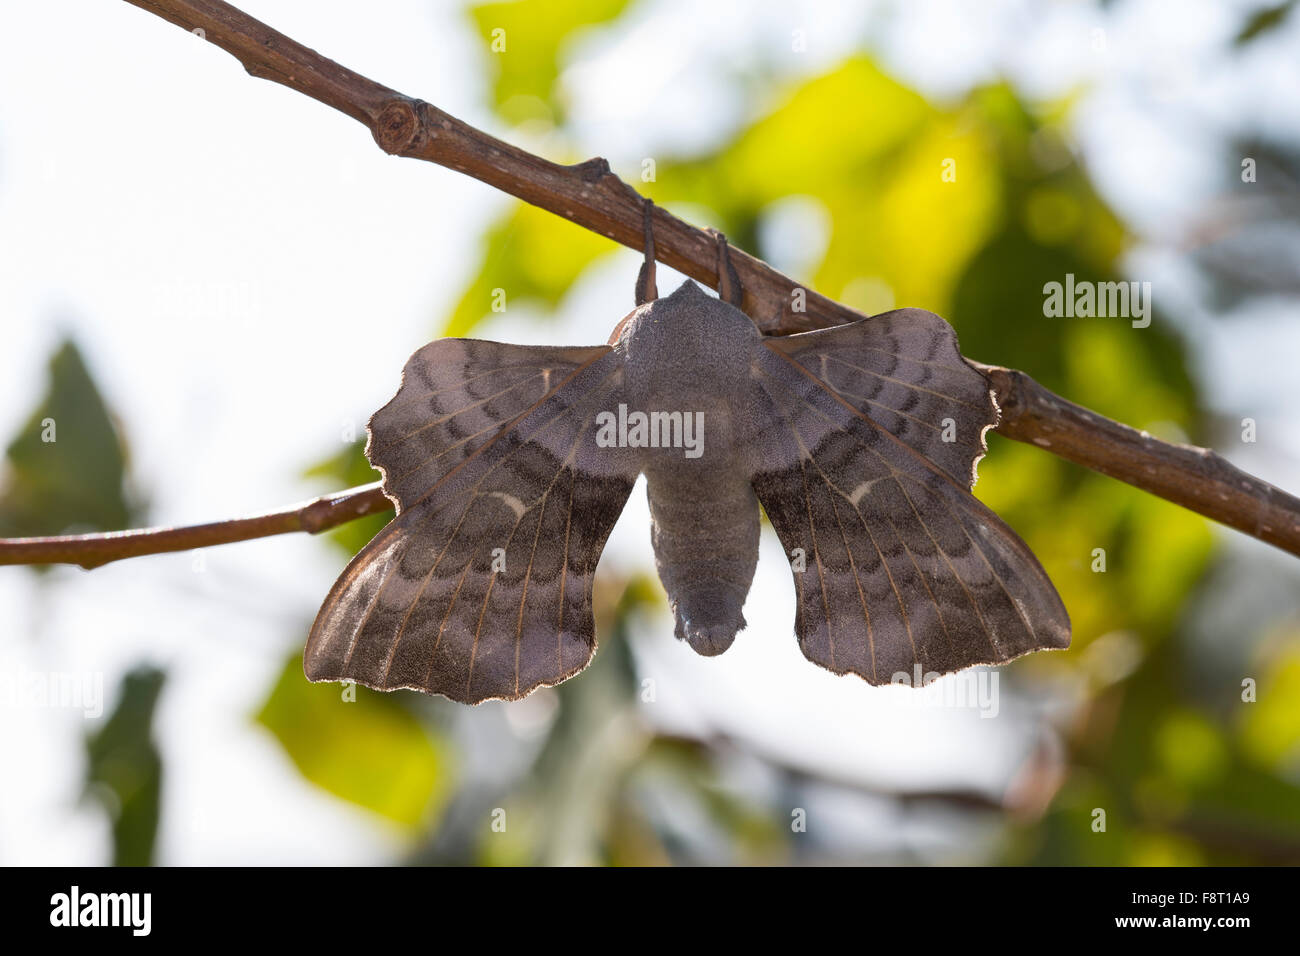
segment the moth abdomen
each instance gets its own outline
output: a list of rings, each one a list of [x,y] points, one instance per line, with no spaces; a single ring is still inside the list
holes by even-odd
[[[758,501],[748,483],[731,473],[698,470],[688,478],[680,473],[648,473],[647,487],[652,519],[652,540],[658,572],[666,590],[675,619],[675,636],[688,642],[699,654],[712,657],[725,651],[745,624],[742,610],[756,569],[760,526]]]

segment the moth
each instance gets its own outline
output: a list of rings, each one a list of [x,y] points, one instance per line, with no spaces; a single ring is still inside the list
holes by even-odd
[[[603,546],[640,474],[646,477],[655,561],[675,619],[675,636],[706,657],[723,653],[746,624],[741,612],[758,560],[761,505],[790,558],[797,601],[794,628],[803,655],[824,668],[884,685],[900,674],[941,674],[1069,644],[1069,616],[1047,575],[1024,541],[970,493],[987,431],[1000,415],[986,380],[960,356],[954,330],[934,313],[908,307],[829,329],[782,337],[764,336],[740,308],[739,285],[719,237],[719,299],[688,281],[663,300],[655,292],[653,242],[647,213],[647,259],[638,282],[637,305],[604,346],[530,347],[467,339],[440,339],[417,350],[405,365],[398,393],[369,421],[367,450],[398,515],[348,564],[323,603],[306,643],[303,666],[310,681],[355,681],[379,690],[416,689],[468,703],[518,698],[579,673],[596,651],[592,581]]]

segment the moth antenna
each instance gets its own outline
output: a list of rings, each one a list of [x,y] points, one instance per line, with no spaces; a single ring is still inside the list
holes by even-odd
[[[729,244],[724,234],[716,230],[708,230],[715,238],[717,253],[718,294],[721,299],[737,308],[742,307],[743,291],[739,276],[730,259],[729,252]]]
[[[656,279],[656,255],[652,224],[653,201],[646,198],[643,205],[643,223],[645,259],[639,271],[636,288],[636,304],[639,306],[658,298]]]

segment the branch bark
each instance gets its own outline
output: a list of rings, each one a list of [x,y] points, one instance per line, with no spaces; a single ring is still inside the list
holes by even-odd
[[[382,493],[380,482],[376,482],[255,516],[189,526],[138,529],[105,533],[12,539],[0,539],[0,564],[76,564],[88,569],[125,558],[189,550],[292,532],[318,533],[364,516],[392,510],[393,504]]]
[[[1004,414],[996,431],[1011,438],[1036,445],[1059,456],[1152,493],[1300,557],[1300,499],[1233,466],[1215,452],[1205,448],[1162,441],[1061,398],[1020,371],[972,362],[990,381]]]
[[[640,252],[643,244],[643,199],[599,158],[569,166],[552,163],[471,127],[430,104],[399,93],[331,61],[220,0],[126,0],[201,36],[235,56],[251,75],[275,81],[334,108],[368,126],[378,145],[388,153],[425,160],[461,172]],[[1209,450],[1163,442],[1055,396],[1023,372],[971,362],[987,377],[1004,413],[996,431],[1128,483],[1300,556],[1300,499],[1238,469]],[[366,486],[269,515],[185,528],[156,529],[58,538],[0,540],[0,563],[76,563],[89,567],[122,557],[203,546],[292,531],[323,529],[305,525],[303,511],[314,507],[335,524],[389,507],[375,486]],[[744,290],[742,307],[766,334],[786,334],[855,321],[865,316],[800,285],[754,257],[733,248],[731,258]],[[656,258],[713,288],[718,285],[715,237],[655,206],[653,212]],[[318,506],[322,501],[360,503],[361,512]],[[804,292],[806,311],[793,311],[795,290]]]
[[[420,100],[402,94],[339,65],[220,0],[126,0],[189,31],[202,31],[203,38],[233,55],[249,74],[292,88],[365,124],[384,152],[427,161],[458,171],[640,252],[643,248],[643,197],[611,171],[607,160],[597,157],[575,165],[556,164],[489,135]],[[801,286],[763,262],[733,247],[729,255],[744,288],[743,310],[767,333],[784,334],[852,322],[865,316],[805,287],[806,312],[792,311],[792,292]],[[657,259],[715,289],[718,284],[715,238],[710,232],[690,225],[658,206],[652,210]]]

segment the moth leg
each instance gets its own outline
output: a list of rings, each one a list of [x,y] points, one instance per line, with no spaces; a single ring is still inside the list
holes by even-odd
[[[658,299],[656,280],[656,255],[652,224],[653,201],[646,198],[643,207],[643,220],[645,259],[639,271],[636,288],[636,306]]]
[[[717,256],[716,265],[718,277],[718,292],[721,300],[738,308],[742,307],[743,291],[739,276],[730,259],[728,242],[724,234],[714,229],[709,229],[716,242]]]

